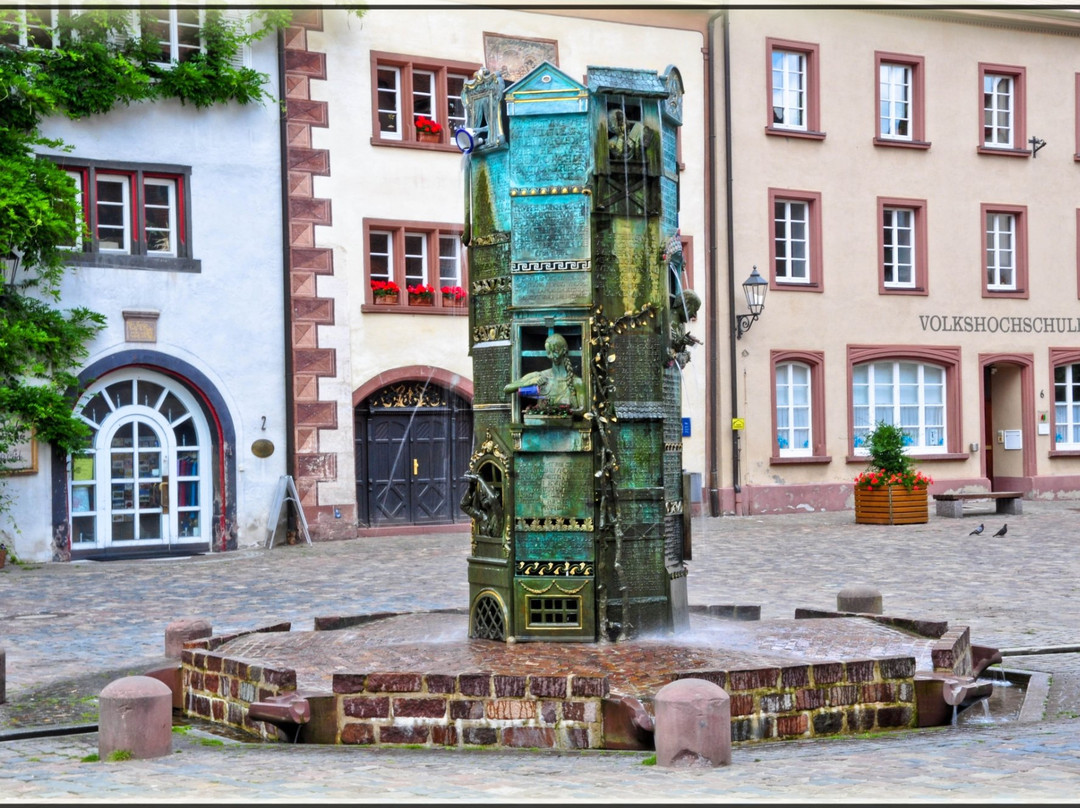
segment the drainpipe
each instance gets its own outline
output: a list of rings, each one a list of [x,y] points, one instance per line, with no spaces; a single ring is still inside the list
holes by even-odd
[[[723,24],[724,56],[724,95],[726,198],[728,307],[729,326],[728,333],[730,377],[731,412],[732,424],[738,415],[738,388],[735,329],[736,318],[735,309],[735,271],[733,209],[734,201],[732,167],[732,127],[731,120],[732,110],[731,97],[729,40],[729,17],[725,14]],[[740,509],[741,478],[740,465],[740,431],[731,428],[733,508],[737,514]]]
[[[716,163],[716,141],[714,121],[716,105],[715,90],[715,23],[718,18],[724,19],[724,81],[728,82],[727,29],[727,15],[721,10],[708,19],[708,61],[706,77],[707,98],[708,154],[707,186],[706,191],[710,237],[707,282],[708,315],[706,333],[706,347],[709,360],[706,382],[706,391],[710,440],[707,444],[709,471],[708,483],[709,513],[714,517],[722,515],[719,491],[719,442],[717,438],[720,420],[718,410],[719,394],[716,369],[719,343],[719,318],[715,303],[718,299],[718,264],[717,257],[718,227],[716,213],[717,186]],[[728,216],[730,222],[730,149],[728,149]],[[728,125],[728,108],[725,112],[725,125]],[[731,235],[729,223],[729,252]]]
[[[286,473],[295,479],[294,390],[293,378],[294,366],[292,351],[291,253],[289,219],[288,147],[288,118],[287,109],[283,109],[280,115],[279,138],[281,182],[281,212],[283,271],[283,305],[285,389],[285,437]],[[277,35],[279,93],[283,101],[286,93],[285,30],[279,28]]]

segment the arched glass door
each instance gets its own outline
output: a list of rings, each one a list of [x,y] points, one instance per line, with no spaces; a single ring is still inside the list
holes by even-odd
[[[108,376],[87,389],[75,410],[92,431],[92,448],[71,458],[69,476],[72,552],[84,556],[86,551],[197,551],[208,548],[211,536],[212,479],[210,474],[211,440],[208,424],[194,397],[174,380],[151,371],[132,369]]]

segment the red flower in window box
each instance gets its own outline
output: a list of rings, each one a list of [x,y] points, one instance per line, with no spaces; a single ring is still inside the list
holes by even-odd
[[[418,133],[425,133],[435,135],[441,134],[443,128],[440,123],[426,116],[418,116],[415,120],[415,126]]]
[[[374,297],[378,298],[383,297],[395,297],[399,295],[400,290],[398,285],[392,281],[387,281],[371,280],[371,286]]]
[[[465,290],[459,286],[442,286],[441,291],[445,302],[454,305],[459,305],[463,304],[466,294]]]
[[[435,291],[433,286],[423,284],[409,285],[407,288],[409,295],[409,302],[413,305],[433,305]]]

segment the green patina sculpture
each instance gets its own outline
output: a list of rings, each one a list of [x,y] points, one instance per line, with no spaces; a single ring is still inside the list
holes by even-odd
[[[504,387],[504,392],[518,391],[521,395],[529,397],[535,401],[529,408],[541,412],[546,408],[558,409],[565,407],[572,413],[582,413],[586,400],[582,377],[576,375],[568,354],[568,346],[566,340],[561,334],[552,333],[544,343],[545,352],[552,362],[551,368],[528,373]]]
[[[682,464],[681,371],[696,340],[687,330],[702,301],[686,286],[678,219],[677,131],[682,119],[682,80],[674,66],[659,74],[647,70],[589,67],[585,86],[546,62],[508,87],[500,76],[481,69],[465,87],[466,126],[454,138],[467,155],[464,242],[470,251],[470,350],[474,371],[474,447],[461,508],[473,518],[469,563],[470,637],[504,641],[621,641],[644,633],[678,632],[688,624],[685,562],[690,539]]]

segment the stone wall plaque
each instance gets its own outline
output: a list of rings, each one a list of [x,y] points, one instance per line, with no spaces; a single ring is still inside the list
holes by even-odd
[[[509,382],[512,364],[511,355],[511,346],[507,343],[496,343],[494,344],[478,344],[473,347],[474,377],[474,404],[501,403],[509,403],[509,396],[503,392],[503,387]]]
[[[592,454],[522,454],[517,456],[515,464],[515,516],[525,519],[544,519],[560,517],[586,519],[593,517],[593,497]]]
[[[530,273],[516,273],[513,277],[513,293],[512,300],[515,307],[534,307],[541,306],[564,307],[583,307],[590,306],[592,301],[592,280],[588,272],[534,272]]]
[[[586,185],[590,163],[590,135],[587,115],[573,116],[562,115],[555,117],[517,117],[511,119],[511,134],[515,149],[532,150],[533,159],[513,161],[512,169],[512,183],[515,188],[532,188],[545,186]]]
[[[520,531],[516,532],[515,551],[517,560],[575,560],[590,561],[595,558],[594,541],[595,534],[591,532],[569,531]]]
[[[662,379],[659,372],[663,364],[661,347],[656,339],[639,328],[631,332],[616,336],[613,342],[618,360],[611,366],[611,376],[616,385],[615,400],[625,399],[636,401],[648,400],[660,402],[663,396]]]
[[[590,198],[580,193],[551,193],[546,188],[516,196],[512,200],[513,231],[511,237],[513,262],[540,262],[537,269],[545,269],[543,262],[587,261],[590,257],[590,229],[589,220]],[[560,268],[556,262],[550,269]]]

